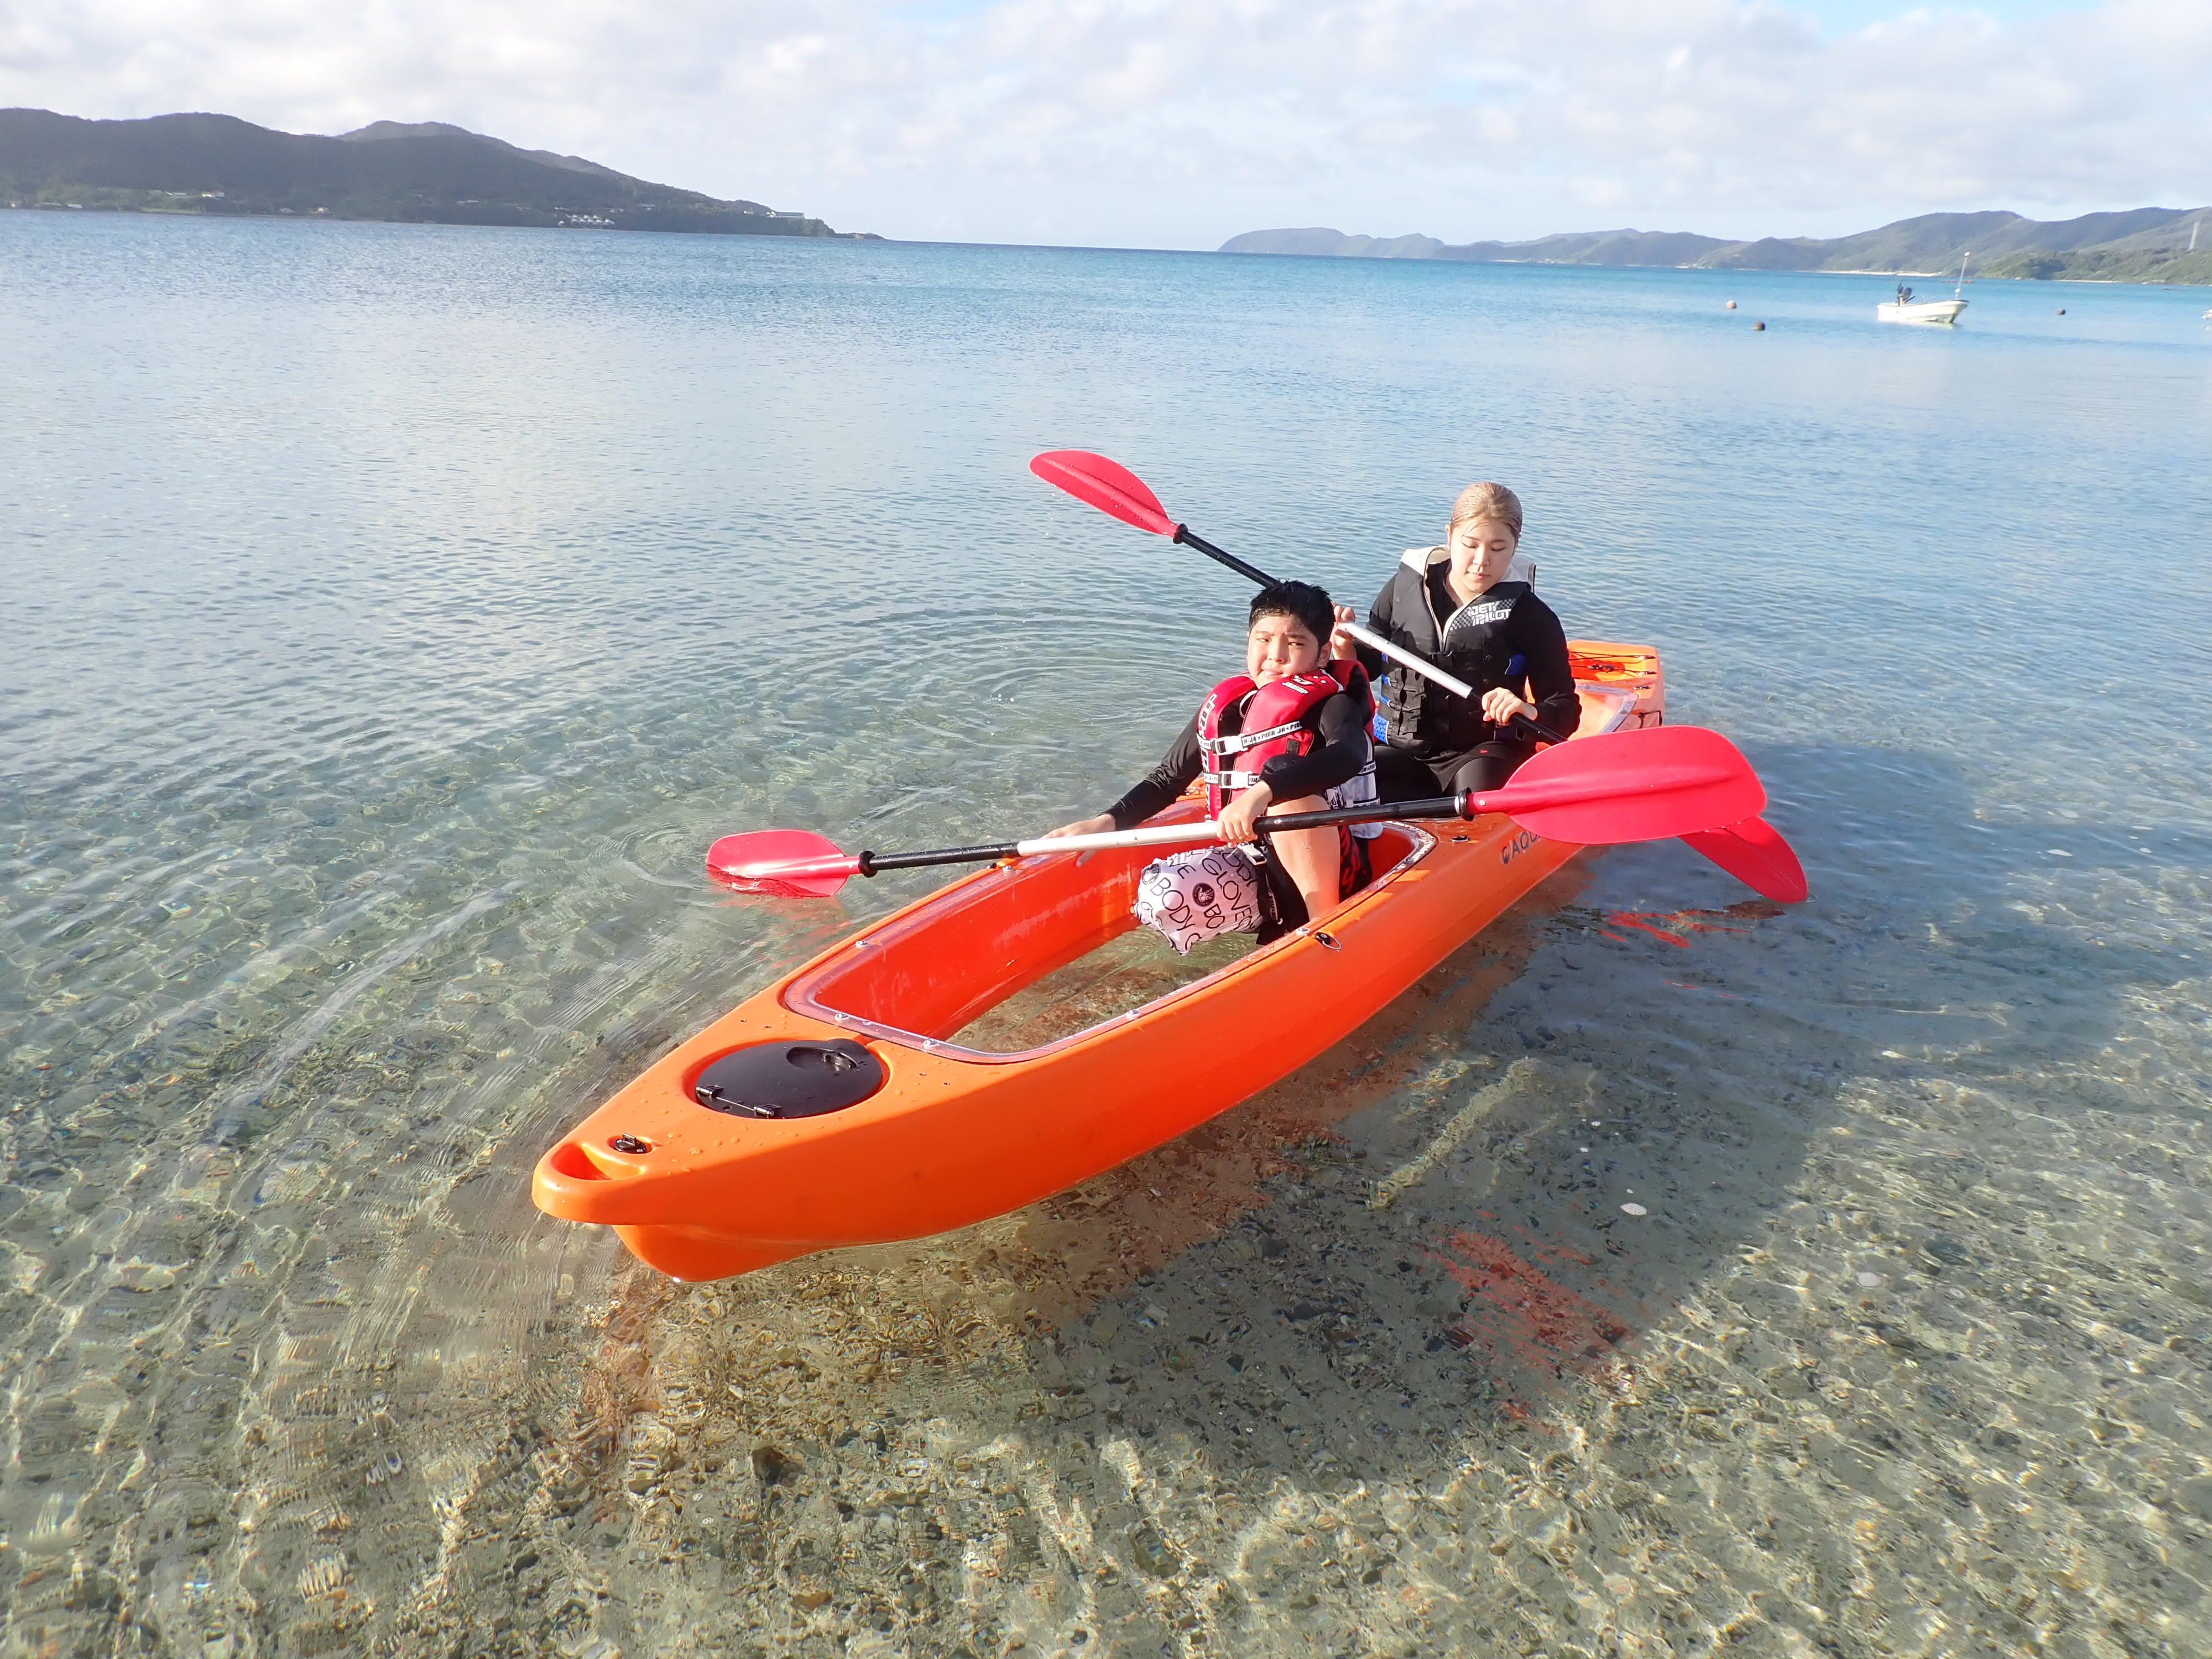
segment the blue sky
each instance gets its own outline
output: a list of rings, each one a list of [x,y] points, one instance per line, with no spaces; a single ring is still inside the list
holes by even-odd
[[[920,238],[1204,247],[1245,229],[1296,224],[1460,240],[1625,225],[1735,236],[1844,234],[1917,212],[2004,207],[2047,219],[2099,209],[2212,202],[2212,0],[2007,0],[1911,9],[1873,0],[384,0],[363,8],[284,0],[0,0],[0,101],[107,118],[212,108],[290,131],[342,131],[378,118],[449,121],[522,144],[581,155],[649,179],[817,213],[839,227]]]

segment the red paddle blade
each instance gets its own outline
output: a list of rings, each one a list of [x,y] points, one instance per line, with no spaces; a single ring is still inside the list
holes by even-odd
[[[1126,523],[1156,534],[1173,536],[1177,527],[1151,489],[1130,471],[1101,454],[1077,450],[1041,453],[1030,462],[1030,470],[1040,477]]]
[[[859,870],[859,861],[822,836],[804,830],[771,830],[725,836],[716,841],[708,853],[706,863],[708,878],[736,890],[786,897],[825,897],[836,894]]]
[[[1714,731],[1689,726],[1663,726],[1581,738],[1542,751],[1522,767],[1502,789],[1472,798],[1476,811],[1504,811],[1522,826],[1547,838],[1581,844],[1602,844],[1680,837],[1742,822],[1764,810],[1765,793],[1750,764],[1728,739]]]
[[[1801,861],[1785,839],[1761,817],[1754,817],[1722,828],[1688,833],[1681,837],[1688,845],[1767,898],[1784,903],[1802,902],[1808,896],[1809,887]]]

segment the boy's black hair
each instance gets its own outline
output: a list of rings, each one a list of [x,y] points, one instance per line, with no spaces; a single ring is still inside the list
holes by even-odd
[[[1325,653],[1335,624],[1334,603],[1327,591],[1315,584],[1297,580],[1274,582],[1262,588],[1252,600],[1248,619],[1248,629],[1264,616],[1287,615],[1304,625],[1322,645]]]

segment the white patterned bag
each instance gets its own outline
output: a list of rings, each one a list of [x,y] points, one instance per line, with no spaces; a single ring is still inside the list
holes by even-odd
[[[1180,954],[1187,955],[1194,945],[1228,933],[1256,931],[1260,924],[1260,870],[1242,848],[1216,846],[1178,853],[1154,861],[1141,873],[1133,908],[1139,920],[1159,931]]]

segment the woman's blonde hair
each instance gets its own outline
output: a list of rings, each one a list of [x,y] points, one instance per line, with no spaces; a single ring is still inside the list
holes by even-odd
[[[1455,499],[1449,519],[1448,536],[1467,522],[1486,519],[1498,520],[1509,527],[1517,543],[1522,532],[1523,514],[1521,501],[1510,489],[1492,481],[1469,484]]]

